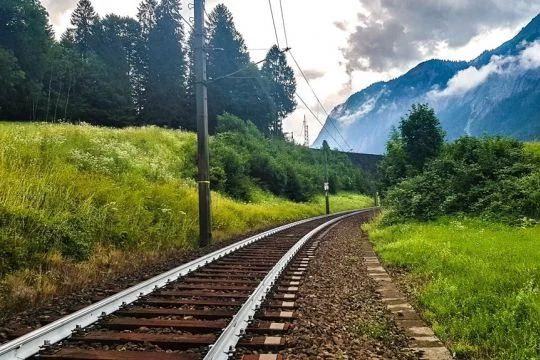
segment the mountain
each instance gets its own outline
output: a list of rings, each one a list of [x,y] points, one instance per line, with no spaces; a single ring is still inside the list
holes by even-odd
[[[403,75],[390,81],[375,83],[365,89],[350,96],[345,103],[334,108],[327,119],[323,129],[312,146],[320,147],[324,139],[333,147],[339,147],[334,138],[340,140],[340,135],[336,134],[336,127],[356,152],[380,154],[384,152],[386,142],[392,128],[398,125],[400,120],[415,102],[427,103],[435,109],[449,141],[464,135],[503,135],[525,140],[536,140],[540,138],[540,13],[512,39],[493,50],[484,52],[477,58],[469,62],[463,61],[430,60],[421,63]]]

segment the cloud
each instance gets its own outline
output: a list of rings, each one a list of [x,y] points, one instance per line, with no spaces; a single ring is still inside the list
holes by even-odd
[[[340,21],[336,21],[333,23],[336,28],[342,31],[347,31],[347,24],[344,22]]]
[[[41,0],[42,4],[48,11],[52,22],[54,23],[59,22],[66,12],[71,12],[76,6],[78,0]]]
[[[536,41],[531,44],[524,44],[524,50],[519,54],[515,56],[493,56],[489,63],[479,68],[472,66],[459,72],[449,80],[446,87],[442,90],[434,90],[428,93],[428,97],[435,99],[443,97],[460,96],[476,88],[484,83],[491,75],[496,74],[504,75],[540,68],[540,41]]]
[[[315,80],[324,76],[325,74],[325,72],[321,70],[311,69],[307,69],[309,70],[305,70],[304,73],[309,80]]]
[[[500,0],[410,0],[406,1],[390,0],[359,0],[364,10],[358,14],[356,28],[349,35],[346,47],[342,49],[349,74],[356,70],[366,70],[385,71],[391,68],[399,68],[403,69],[433,53],[442,46],[457,48],[465,45],[474,37],[491,28],[501,28],[515,26],[516,22],[527,21],[540,11],[540,0],[518,0],[514,1]]]

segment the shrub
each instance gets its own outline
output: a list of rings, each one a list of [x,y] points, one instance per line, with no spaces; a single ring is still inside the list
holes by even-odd
[[[421,174],[407,178],[389,190],[386,201],[391,206],[394,220],[411,218],[423,220],[429,220],[445,214],[465,213],[482,214],[487,217],[508,221],[512,221],[524,217],[540,218],[539,167],[526,155],[522,144],[516,140],[500,138],[479,138],[464,137],[451,144],[447,144],[438,158],[432,161]]]

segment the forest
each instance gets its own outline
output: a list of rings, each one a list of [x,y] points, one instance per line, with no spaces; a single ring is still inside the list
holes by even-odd
[[[0,91],[0,119],[20,121],[71,122],[116,127],[146,125],[195,130],[195,112],[192,25],[181,16],[181,0],[143,0],[138,7],[137,19],[110,14],[103,17],[98,16],[89,0],[80,0],[71,17],[71,27],[57,39],[50,25],[47,12],[38,0],[5,0],[0,3],[0,81],[3,85]],[[253,122],[265,136],[282,137],[282,120],[297,107],[294,97],[296,86],[293,69],[287,64],[285,53],[276,46],[271,47],[260,67],[252,61],[242,35],[236,30],[232,14],[225,5],[219,4],[207,16],[207,60],[209,108],[209,128],[211,133],[216,133],[218,116],[226,112]]]

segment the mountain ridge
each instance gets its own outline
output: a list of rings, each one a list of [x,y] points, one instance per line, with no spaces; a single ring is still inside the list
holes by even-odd
[[[516,36],[494,49],[486,50],[472,61],[457,61],[434,59],[423,61],[402,75],[389,81],[376,82],[362,90],[353,94],[343,103],[334,107],[312,147],[320,147],[325,139],[331,147],[340,147],[329,134],[336,138],[336,126],[355,152],[380,154],[384,152],[384,146],[391,130],[407,112],[413,103],[426,102],[434,107],[447,134],[447,139],[452,140],[463,135],[502,135],[515,137],[524,140],[534,140],[540,137],[540,73],[540,13],[520,30]]]

